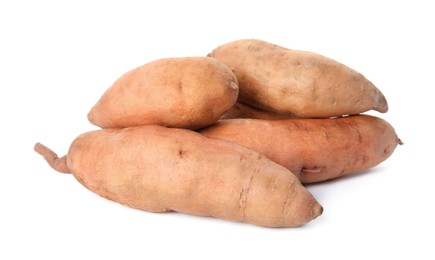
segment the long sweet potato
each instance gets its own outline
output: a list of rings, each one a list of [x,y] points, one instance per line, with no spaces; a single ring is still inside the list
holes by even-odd
[[[80,183],[92,191],[106,198],[134,208],[155,212],[177,211],[197,215],[208,216],[237,221],[241,221],[267,227],[290,227],[302,225],[322,214],[322,207],[291,172],[255,151],[227,141],[210,139],[190,130],[169,128],[153,125],[120,129],[105,129],[84,133],[74,140],[67,155],[60,158],[48,148],[40,144],[35,145],[35,150],[42,155],[55,170],[72,173]]]
[[[285,167],[295,174],[302,183],[310,183],[324,181],[364,170],[375,166],[387,159],[401,142],[392,126],[384,120],[373,116],[363,115],[356,115],[341,118],[319,119],[292,119],[271,121],[255,119],[235,119],[221,120],[216,124],[199,131],[205,136],[234,142],[255,150],[263,154],[273,161]]]
[[[169,58],[153,61],[126,73],[113,84],[103,95],[87,115],[90,122],[103,128],[115,128],[155,124],[171,127],[194,129],[210,125],[217,121],[223,114],[235,104],[238,94],[238,84],[234,73],[223,63],[215,59],[204,57],[187,57],[183,58]]]
[[[224,44],[213,50],[209,56],[220,60],[233,69],[238,79],[240,91],[238,101],[258,108],[283,114],[293,115],[300,118],[325,118],[344,115],[357,114],[373,109],[385,113],[388,109],[387,101],[381,91],[362,75],[354,70],[332,59],[313,53],[305,51],[292,50],[263,41],[254,39],[245,39]]]

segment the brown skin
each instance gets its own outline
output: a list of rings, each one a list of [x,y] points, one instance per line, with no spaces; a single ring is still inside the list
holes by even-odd
[[[261,109],[301,118],[324,118],[352,114],[358,114],[372,109],[385,113],[388,109],[387,101],[381,92],[361,74],[342,64],[329,58],[310,52],[287,49],[267,42],[253,39],[246,39],[232,42],[220,46],[207,55],[222,61],[232,68],[238,79],[240,91],[239,96],[239,101]]]
[[[273,112],[262,110],[243,103],[237,102],[234,106],[230,108],[227,112],[221,119],[247,118],[261,119],[274,120],[293,118],[289,115],[283,115]]]
[[[35,145],[35,150],[46,158],[49,164],[57,170],[71,172],[79,182],[92,191],[106,198],[134,208],[154,212],[176,211],[201,216],[211,216],[224,219],[244,222],[267,227],[293,227],[302,225],[322,214],[323,208],[290,171],[266,158],[257,152],[230,142],[207,138],[198,133],[189,130],[168,128],[152,125],[120,129],[104,129],[81,134],[72,144],[66,157],[58,158],[52,151],[40,144]]]
[[[144,65],[126,73],[113,84],[104,94],[88,114],[89,121],[95,125],[105,128],[118,128],[150,124],[191,129],[195,129],[213,124],[229,109],[235,104],[238,94],[238,84],[235,75],[226,65],[215,59],[204,57],[188,57],[184,58],[170,58],[157,60]]]
[[[397,145],[401,143],[392,126],[384,120],[376,117],[365,115],[357,115],[340,118],[322,119],[293,119],[272,121],[251,119],[239,119],[221,120],[215,125],[201,130],[202,134],[208,137],[231,141],[260,152],[273,161],[285,167],[295,174],[302,183],[311,183],[324,181],[364,170],[375,166],[388,158],[393,152]]]

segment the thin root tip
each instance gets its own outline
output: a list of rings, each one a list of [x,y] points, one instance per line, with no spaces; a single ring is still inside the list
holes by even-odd
[[[399,138],[397,138],[397,141],[399,145],[403,145],[404,144],[402,140]]]
[[[57,171],[63,173],[70,173],[70,172],[67,166],[66,160],[66,156],[59,158],[56,153],[55,153],[50,149],[39,142],[34,145],[34,150],[43,157],[52,168]]]
[[[34,151],[40,154],[41,154],[43,149],[46,148],[45,146],[38,142],[38,144],[37,142],[34,146]]]

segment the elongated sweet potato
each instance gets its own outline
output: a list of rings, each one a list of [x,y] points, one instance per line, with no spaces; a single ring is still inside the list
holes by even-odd
[[[242,103],[238,102],[233,106],[222,116],[221,120],[222,119],[247,118],[260,119],[274,120],[285,119],[293,118],[294,117],[288,114],[287,115],[283,115],[273,112],[262,110]]]
[[[270,159],[285,167],[294,173],[302,183],[312,183],[331,179],[373,167],[387,159],[401,142],[392,126],[384,120],[373,116],[363,115],[357,115],[340,118],[320,119],[293,119],[272,121],[251,119],[237,119],[221,120],[217,124],[201,130],[202,134],[208,137],[232,141],[262,153]]]
[[[134,208],[155,212],[177,211],[197,215],[208,216],[237,221],[241,221],[267,227],[290,227],[302,225],[322,214],[322,207],[291,172],[255,151],[227,141],[210,139],[190,130],[167,128],[154,125],[117,129],[105,129],[84,133],[74,140],[66,156],[59,158],[45,146],[37,144],[34,149],[42,155],[54,169],[63,172],[71,172],[85,187],[106,198]]]
[[[103,128],[115,128],[155,124],[171,127],[194,129],[210,125],[217,121],[223,114],[235,104],[238,94],[238,84],[235,76],[228,66],[215,59],[204,57],[188,57],[184,58],[170,58],[153,61],[126,73],[113,84],[104,94],[87,115],[90,122]]]
[[[310,52],[287,49],[267,42],[253,39],[244,39],[222,45],[213,50],[209,56],[222,61],[233,69],[238,79],[240,91],[239,96],[239,101],[265,110],[277,112],[281,114],[287,114],[302,118],[324,118],[352,114],[358,114],[372,109],[385,113],[388,109],[387,102],[383,94],[368,80],[364,76],[348,67],[332,59]]]

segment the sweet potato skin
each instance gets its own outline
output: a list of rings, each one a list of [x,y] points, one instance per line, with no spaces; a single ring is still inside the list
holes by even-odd
[[[294,116],[288,114],[284,115],[273,112],[263,110],[238,102],[236,104],[227,111],[221,119],[247,118],[260,119],[274,120],[294,118]]]
[[[322,213],[322,207],[290,171],[266,158],[257,152],[230,142],[207,138],[193,131],[150,125],[120,129],[104,129],[81,134],[72,144],[66,158],[68,167],[78,181],[91,190],[104,197],[134,208],[155,212],[177,211],[195,215],[210,216],[269,227],[290,227],[302,225],[313,219]]]
[[[166,58],[153,61],[128,72],[118,79],[103,95],[88,114],[89,121],[95,125],[105,128],[116,128],[154,124],[171,127],[194,129],[206,126],[214,123],[235,103],[238,95],[238,86],[237,79],[229,67],[217,60],[205,57],[184,57],[182,58]]]
[[[221,45],[212,51],[208,56],[221,60],[233,69],[238,79],[240,88],[239,101],[261,109],[292,115],[303,118],[327,118],[337,116],[361,113],[372,109],[382,112],[388,111],[388,104],[383,94],[368,80],[364,76],[352,69],[332,59],[306,51],[292,50],[263,41],[254,39],[244,39]]]
[[[313,183],[336,178],[373,167],[385,160],[392,154],[396,147],[401,142],[392,126],[384,120],[373,116],[365,115],[356,115],[341,118],[319,119],[292,119],[271,121],[267,120],[245,119],[237,119],[221,120],[217,124],[201,130],[202,134],[208,137],[231,141],[260,152],[273,161],[285,167],[295,174],[302,183]]]

